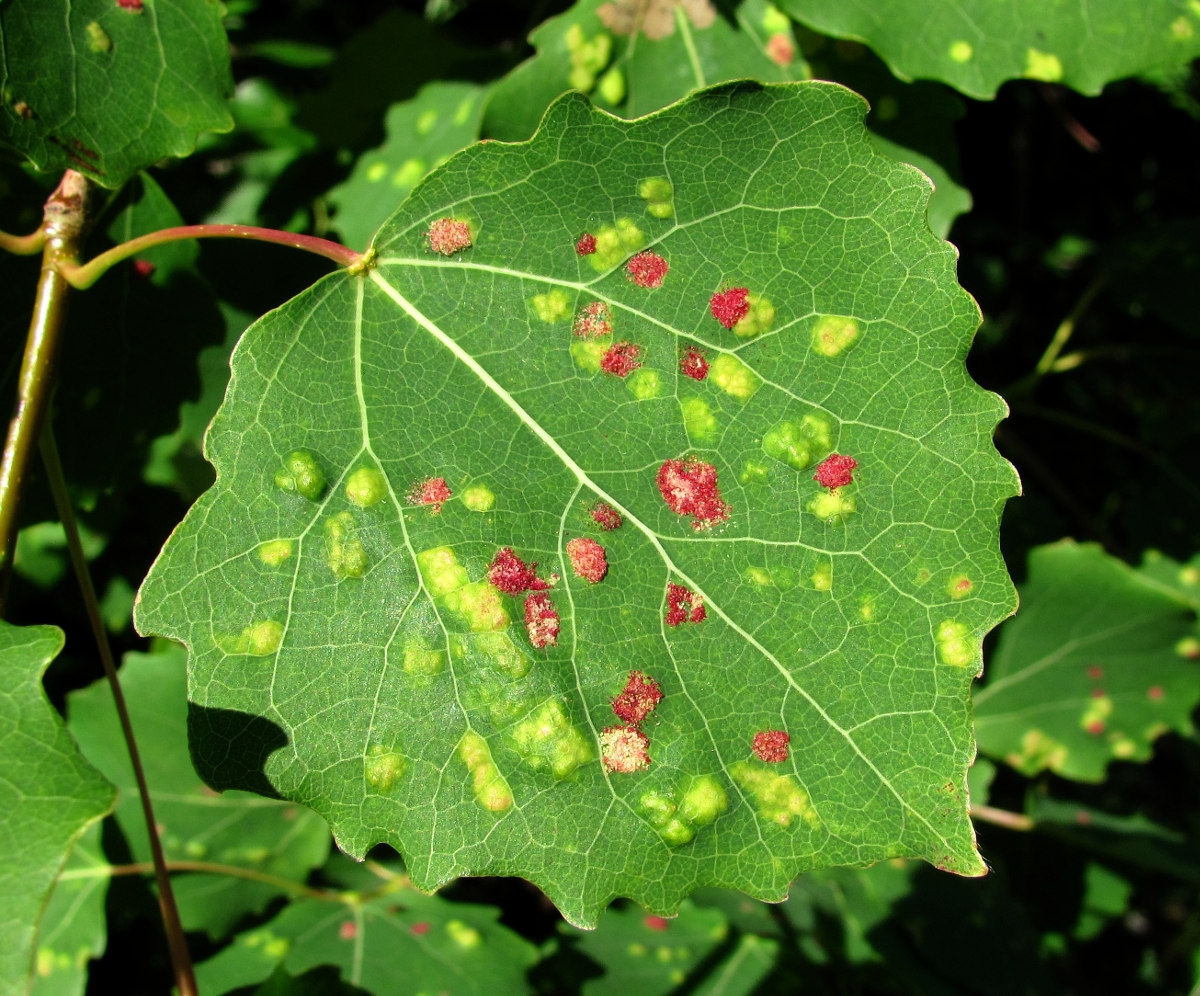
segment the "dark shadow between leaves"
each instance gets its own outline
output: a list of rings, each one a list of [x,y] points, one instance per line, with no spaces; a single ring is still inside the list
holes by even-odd
[[[282,799],[265,774],[266,759],[289,741],[281,727],[261,717],[231,710],[204,707],[189,701],[187,719],[189,748],[193,765],[204,782],[217,791],[236,789],[249,791],[273,799]]]

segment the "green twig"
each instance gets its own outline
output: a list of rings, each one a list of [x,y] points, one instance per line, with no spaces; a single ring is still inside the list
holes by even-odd
[[[171,242],[198,238],[240,238],[273,243],[303,250],[323,256],[354,272],[364,269],[370,262],[368,256],[331,241],[311,236],[252,226],[225,224],[210,224],[168,228],[132,239],[98,255],[85,264],[62,266],[64,277],[76,289],[88,288],[115,264],[149,248]]]
[[[61,464],[50,424],[45,424],[41,434],[41,452],[49,486],[66,536],[69,556],[82,594],[89,622],[112,693],[137,784],[150,842],[162,916],[178,989],[180,996],[198,996],[190,958],[167,870],[147,785],[130,719],[117,673],[115,663],[82,547]]]
[[[0,231],[0,249],[16,255],[33,255],[42,251],[46,240],[45,227],[39,227],[35,232],[25,236],[16,236],[6,232]]]
[[[970,813],[973,819],[999,826],[1016,831],[1027,832],[1035,829],[1036,824],[1032,817],[982,804],[971,804]]]
[[[1049,344],[1032,372],[1013,385],[1004,395],[1010,400],[1030,394],[1044,376],[1055,371],[1058,358],[1070,339],[1081,318],[1094,301],[1106,283],[1106,276],[1102,273],[1095,277],[1080,296],[1069,313],[1058,326]]]
[[[250,880],[274,887],[304,897],[333,902],[345,902],[344,895],[341,891],[317,889],[300,882],[245,867],[191,860],[168,860],[164,863],[168,872],[193,872],[228,876]],[[66,870],[59,875],[59,882],[64,880],[129,875],[143,875],[155,871],[152,861],[120,865],[100,865],[88,868]]]

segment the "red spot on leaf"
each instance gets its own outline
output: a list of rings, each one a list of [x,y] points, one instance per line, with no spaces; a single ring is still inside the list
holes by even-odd
[[[644,917],[644,925],[651,930],[660,931],[666,931],[669,926],[669,921],[665,918],[654,915],[648,915]]]
[[[627,275],[630,280],[640,287],[649,288],[656,288],[661,286],[670,266],[664,258],[651,251],[644,251],[638,253],[630,259],[626,266]]]
[[[141,277],[146,278],[150,276],[155,272],[156,268],[155,264],[147,260],[139,259],[134,261],[134,268],[136,273]]]
[[[488,569],[488,581],[500,590],[510,594],[518,594],[527,591],[548,589],[550,585],[536,576],[536,562],[528,565],[509,547],[504,547],[497,553]]]
[[[1087,676],[1093,680],[1100,680],[1103,676],[1103,668],[1097,665],[1092,665],[1087,668]]]
[[[594,235],[590,233],[586,233],[577,240],[575,247],[577,254],[581,256],[589,255],[595,253],[597,248],[596,239]]]
[[[408,496],[409,503],[420,505],[430,505],[434,514],[440,513],[443,504],[452,498],[452,492],[442,477],[432,477],[413,486]]]
[[[139,13],[143,11],[144,5],[144,0],[117,0],[117,6],[122,9],[128,10],[132,12]]]
[[[1152,700],[1161,700],[1164,695],[1164,690],[1162,686],[1155,685],[1149,688],[1147,692],[1148,697]]]
[[[749,313],[748,288],[732,288],[727,290],[714,293],[710,301],[710,309],[714,317],[726,328],[730,329]]]
[[[567,542],[566,549],[572,568],[577,576],[594,584],[602,580],[606,574],[608,567],[604,547],[591,538],[576,538]]]
[[[622,524],[621,516],[609,503],[600,502],[591,507],[590,514],[594,522],[604,531],[611,531],[619,528]]]
[[[691,516],[693,529],[700,531],[729,519],[729,505],[720,497],[715,467],[690,456],[685,460],[668,460],[661,466],[657,476],[657,485],[664,500],[673,511],[680,515]]]
[[[780,763],[787,760],[790,737],[786,732],[778,730],[765,730],[754,734],[752,745],[753,752],[760,760],[770,763]]]
[[[1088,812],[1080,810],[1075,813],[1075,820],[1077,824],[1085,826],[1091,824],[1091,816]]]
[[[961,578],[955,585],[955,591],[961,592],[965,592],[970,590],[972,586],[971,580],[967,578]]]
[[[706,618],[706,609],[702,598],[694,593],[689,588],[669,582],[667,592],[668,611],[665,620],[669,626],[678,626],[685,622],[699,623]]]
[[[531,594],[526,597],[524,608],[525,621],[529,638],[533,646],[538,649],[556,645],[560,627],[559,615],[551,599],[545,594]]]
[[[612,707],[615,714],[628,725],[638,726],[663,698],[663,694],[657,682],[649,678],[640,671],[635,670],[630,673],[626,684],[623,689],[612,701]]]
[[[704,353],[694,348],[689,348],[686,353],[681,355],[680,364],[681,373],[686,376],[697,381],[704,381],[708,374],[709,365]]]
[[[357,925],[352,921],[346,921],[341,924],[339,928],[339,937],[344,940],[351,940],[355,938],[357,934]]]
[[[595,338],[611,334],[612,330],[610,307],[606,302],[596,301],[579,310],[575,317],[573,325],[573,331],[576,336],[587,338]]]
[[[431,225],[427,234],[427,242],[430,249],[445,256],[453,256],[472,245],[469,225],[465,222],[446,217],[435,220]]]
[[[431,925],[427,922],[418,922],[410,926],[410,933],[419,936],[428,933]]]
[[[616,343],[607,350],[601,360],[600,366],[603,371],[624,378],[641,366],[639,345],[625,341],[621,341]]]
[[[816,473],[813,478],[822,486],[832,490],[853,483],[853,472],[858,466],[857,461],[852,457],[834,453],[827,457],[816,469]],[[970,587],[969,580],[966,588]],[[960,583],[959,590],[963,590]]]
[[[1104,689],[1100,687],[1092,688],[1091,697],[1096,698],[1100,698],[1104,697],[1105,693]]]
[[[775,33],[768,40],[765,47],[765,54],[778,65],[787,66],[795,59],[795,47],[788,35],[784,33]]]
[[[629,726],[606,727],[599,737],[601,749],[603,766],[607,771],[619,773],[630,773],[647,768],[651,763],[649,755],[649,740],[640,730]]]
[[[1089,734],[1096,735],[1103,733],[1106,727],[1104,722],[1100,720],[1093,720],[1086,724],[1085,729]]]

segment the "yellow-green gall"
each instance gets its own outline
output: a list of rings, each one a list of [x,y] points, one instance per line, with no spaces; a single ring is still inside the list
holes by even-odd
[[[381,792],[389,791],[405,772],[407,762],[403,755],[380,744],[373,744],[369,749],[364,761],[364,772],[366,780],[372,787]]]
[[[111,38],[98,22],[92,21],[86,25],[87,40],[89,50],[94,53],[107,53],[111,51],[113,46]]]
[[[1200,658],[1200,640],[1193,636],[1189,636],[1180,639],[1175,645],[1174,649],[1177,655],[1189,659],[1195,659]]]
[[[615,66],[606,71],[597,84],[597,93],[602,100],[613,106],[618,105],[624,101],[627,90],[625,75],[619,67]]]
[[[638,191],[641,198],[647,202],[647,211],[651,216],[661,219],[671,218],[674,213],[673,202],[673,186],[669,180],[663,177],[651,177],[642,180],[639,184]]]
[[[953,576],[948,582],[946,590],[948,595],[953,599],[958,600],[966,597],[972,593],[973,589],[973,583],[969,577],[962,574]]]
[[[1057,82],[1061,80],[1063,75],[1063,68],[1060,60],[1056,55],[1045,53],[1031,47],[1027,49],[1025,66],[1023,75],[1027,78],[1039,80],[1045,82]]]
[[[832,445],[832,431],[828,420],[810,414],[803,417],[800,422],[783,421],[764,433],[762,448],[765,454],[796,470],[804,470],[821,454],[827,453]]]
[[[408,641],[404,648],[403,668],[406,673],[415,677],[430,677],[440,673],[445,668],[446,656],[444,652],[427,647],[416,641]]]
[[[354,471],[347,480],[346,493],[348,500],[360,508],[366,508],[376,505],[387,496],[387,485],[384,476],[379,470],[369,467],[363,467]]]
[[[320,498],[324,490],[326,478],[315,456],[308,450],[294,450],[284,457],[283,466],[275,472],[274,481],[277,487],[284,491],[297,493],[310,500],[316,500]]]
[[[772,34],[786,32],[792,28],[789,18],[773,4],[767,4],[760,22],[765,33]]]
[[[728,798],[724,788],[716,777],[711,775],[694,776],[685,788],[679,807],[680,816],[689,823],[703,826],[713,823],[719,815],[728,809]]]
[[[602,361],[609,347],[607,342],[590,339],[588,340],[577,340],[571,343],[570,350],[573,359],[580,368],[590,373],[599,373]]]
[[[976,658],[977,642],[972,636],[967,626],[963,623],[945,619],[938,626],[936,633],[936,642],[939,656],[944,663],[958,667],[966,667],[972,664]]]
[[[509,808],[513,802],[511,790],[492,759],[490,750],[485,740],[473,731],[467,731],[458,745],[457,752],[459,757],[467,767],[472,779],[472,791],[476,799],[483,808],[492,812],[500,812]]]
[[[832,491],[818,493],[807,504],[807,510],[821,521],[831,525],[842,524],[856,509],[856,499],[851,495],[843,494],[839,488]]]
[[[646,239],[644,234],[630,218],[620,218],[612,225],[601,226],[593,233],[596,241],[596,251],[586,257],[593,268],[598,271],[606,271],[619,264],[629,255],[645,247]]]
[[[833,578],[832,563],[827,560],[818,564],[814,570],[811,579],[813,590],[824,591],[832,590]]]
[[[744,571],[745,578],[753,584],[764,587],[775,587],[786,590],[795,587],[797,580],[796,572],[792,568],[782,567],[770,568],[751,566]]]
[[[610,61],[612,40],[609,34],[602,32],[588,40],[580,24],[573,24],[564,36],[571,62],[571,68],[568,78],[570,87],[586,92],[590,91],[595,84],[596,77]]]
[[[626,387],[638,401],[648,401],[659,397],[663,394],[660,372],[650,368],[642,368],[637,370],[626,379]]]
[[[1112,697],[1105,695],[1088,698],[1079,718],[1079,725],[1081,729],[1093,733],[1101,733],[1112,715],[1114,706]]]
[[[509,626],[510,618],[501,601],[499,590],[484,580],[463,585],[446,594],[443,600],[447,608],[462,615],[474,633],[501,630]]]
[[[443,596],[467,584],[469,579],[466,569],[459,563],[452,549],[448,547],[439,547],[419,552],[417,556],[418,567],[427,588],[433,597]]]
[[[371,164],[366,170],[365,177],[368,182],[375,183],[379,182],[387,175],[389,167],[387,163],[382,161],[378,161]]]
[[[551,323],[563,320],[570,316],[570,299],[566,292],[559,288],[555,288],[545,293],[534,295],[532,299],[533,308],[539,319],[544,322]]]
[[[717,421],[708,403],[699,397],[687,397],[680,400],[680,406],[686,432],[690,440],[694,442],[709,442],[715,438],[717,430]]]
[[[528,672],[531,665],[531,658],[518,647],[506,632],[480,632],[471,639],[475,651],[485,658],[491,667],[512,677],[524,677]]]
[[[446,931],[452,941],[459,947],[463,949],[471,949],[479,947],[482,943],[482,937],[479,931],[459,920],[455,919],[446,923]]]
[[[739,761],[730,766],[730,774],[754,799],[759,817],[788,829],[797,817],[810,827],[815,828],[821,823],[807,793],[799,784],[793,775],[776,775],[760,766],[746,761]]]
[[[325,520],[324,526],[326,557],[326,563],[336,578],[361,577],[365,572],[369,562],[361,541],[357,534],[357,528],[351,513],[344,511]]]
[[[749,309],[745,316],[735,323],[732,330],[736,335],[745,338],[753,337],[761,334],[770,328],[775,318],[775,309],[770,301],[751,293],[747,297]]]
[[[483,512],[491,510],[494,506],[496,497],[493,491],[485,485],[477,484],[466,488],[461,493],[461,500],[470,511]]]
[[[588,739],[571,722],[559,700],[555,698],[548,698],[539,705],[533,713],[514,728],[512,736],[516,751],[535,769],[549,767],[557,779],[564,777],[592,759],[593,753]]]
[[[277,567],[292,556],[294,548],[293,541],[284,539],[278,539],[261,543],[256,549],[257,554],[262,562],[271,567]]]
[[[968,42],[964,40],[959,40],[952,43],[949,48],[948,53],[951,60],[957,63],[962,64],[969,62],[973,56],[973,46]]]
[[[823,316],[818,320],[813,329],[811,342],[813,350],[819,354],[828,357],[836,356],[852,345],[859,336],[859,326],[855,319],[844,316]]]
[[[423,160],[416,158],[408,158],[395,172],[392,177],[392,185],[397,188],[404,189],[411,189],[423,177],[428,170],[428,164]]]
[[[717,356],[709,366],[708,380],[721,390],[739,400],[744,401],[749,399],[758,389],[761,384],[759,377],[745,364],[733,354],[724,353]]]
[[[431,133],[437,123],[439,112],[433,108],[429,108],[420,114],[416,123],[416,130],[418,134],[423,136]]]
[[[246,627],[232,642],[229,652],[257,656],[265,656],[275,653],[281,645],[283,633],[283,625],[275,620],[265,620]]]

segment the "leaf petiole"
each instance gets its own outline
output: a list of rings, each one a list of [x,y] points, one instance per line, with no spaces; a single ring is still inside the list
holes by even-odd
[[[34,255],[42,251],[46,238],[44,227],[40,227],[28,235],[22,236],[13,235],[6,232],[0,231],[0,249],[16,255]]]

